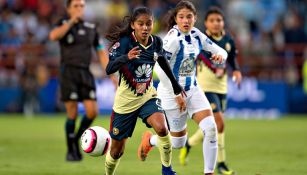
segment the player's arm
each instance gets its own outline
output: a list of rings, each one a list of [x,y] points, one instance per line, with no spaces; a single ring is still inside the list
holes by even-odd
[[[125,53],[125,47],[129,46],[128,45],[128,42],[125,42],[121,43],[120,41],[120,46],[112,50],[112,51],[110,54],[110,58],[108,63],[106,67],[106,73],[109,75],[116,72],[124,65],[130,60],[134,59],[139,58],[140,52],[141,52],[137,46],[133,48],[127,53]],[[116,42],[115,44],[117,44]]]
[[[53,41],[59,40],[65,36],[65,35],[73,25],[77,23],[81,18],[81,14],[77,13],[75,13],[70,19],[64,22],[61,20],[59,24],[49,33],[49,39]]]
[[[216,62],[220,64],[226,63],[225,62],[226,60],[228,55],[226,51],[222,48],[220,47],[209,39],[206,35],[198,30],[199,29],[194,28],[193,30],[195,30],[196,34],[196,36],[198,36],[202,44],[204,50],[210,52],[212,54],[211,59]]]
[[[228,54],[227,62],[229,66],[230,66],[233,71],[232,74],[232,78],[234,82],[235,80],[235,83],[239,86],[242,80],[242,75],[240,70],[239,65],[236,58],[237,51],[234,41],[231,39],[230,41],[231,49],[229,53]]]

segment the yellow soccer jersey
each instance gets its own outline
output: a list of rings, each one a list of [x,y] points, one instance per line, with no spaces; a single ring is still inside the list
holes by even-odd
[[[209,92],[225,94],[227,93],[227,77],[228,79],[226,67],[230,66],[233,70],[238,70],[239,68],[238,64],[236,60],[236,49],[235,44],[232,38],[228,35],[223,32],[222,36],[218,38],[215,38],[211,37],[209,32],[208,31],[206,32],[209,38],[218,45],[227,51],[228,55],[227,59],[225,64],[221,65],[213,63],[210,59],[211,55],[210,53],[203,51],[199,54],[198,59],[199,59],[197,69],[197,81],[200,86],[203,90],[205,92]]]
[[[131,36],[126,36],[121,38],[118,42],[114,44],[110,53],[110,61],[109,63],[116,59],[125,61],[125,64],[120,67],[118,71],[119,73],[119,86],[117,90],[114,102],[113,109],[116,113],[123,114],[131,113],[139,108],[149,100],[157,96],[155,88],[153,87],[152,76],[153,68],[155,64],[157,55],[162,51],[162,43],[161,39],[155,36],[150,37],[148,46],[144,46],[137,41],[132,32]],[[128,60],[127,54],[130,50],[137,46],[138,46],[141,51],[139,58]],[[113,65],[115,67],[119,65]]]

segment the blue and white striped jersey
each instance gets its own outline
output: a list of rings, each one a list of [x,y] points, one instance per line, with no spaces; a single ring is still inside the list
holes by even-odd
[[[189,91],[193,87],[197,86],[196,71],[196,60],[201,50],[207,51],[213,54],[221,55],[223,58],[223,62],[225,62],[227,58],[227,52],[223,49],[214,43],[204,34],[195,27],[188,33],[184,33],[180,31],[176,24],[168,33],[163,40],[163,47],[165,56],[169,61],[170,66],[177,80],[182,87],[185,91]],[[172,94],[172,88],[171,84],[169,80],[165,74],[157,64],[156,69],[155,70],[160,80],[159,89],[168,94]]]

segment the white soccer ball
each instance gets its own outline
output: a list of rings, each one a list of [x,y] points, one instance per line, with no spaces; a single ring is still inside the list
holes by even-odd
[[[108,131],[102,127],[98,126],[93,126],[84,131],[84,132],[81,137],[81,146],[83,151],[88,154],[95,157],[105,155],[109,148],[111,143],[111,138]]]

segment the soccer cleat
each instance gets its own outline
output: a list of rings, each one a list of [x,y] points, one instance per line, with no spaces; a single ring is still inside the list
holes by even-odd
[[[188,160],[188,155],[190,151],[191,147],[188,143],[187,141],[186,144],[183,148],[180,149],[179,160],[180,164],[182,165],[186,165]]]
[[[80,161],[80,160],[77,155],[73,152],[67,152],[66,159],[66,161],[70,161],[71,162],[76,161]]]
[[[149,131],[145,131],[142,137],[142,140],[140,145],[138,149],[138,157],[141,161],[145,161],[148,154],[151,150],[153,147],[150,143],[150,139],[152,135],[153,134]]]
[[[77,156],[77,160],[78,158],[80,162],[83,158],[82,155],[80,151],[80,148],[78,144],[78,140],[76,140],[73,144],[73,150],[75,154]]]
[[[172,166],[168,167],[165,167],[163,164],[162,167],[162,175],[177,175],[175,171],[173,171]]]
[[[226,162],[220,162],[219,164],[218,162],[217,169],[219,174],[224,175],[233,175],[236,173],[234,171],[229,169],[225,163]]]

